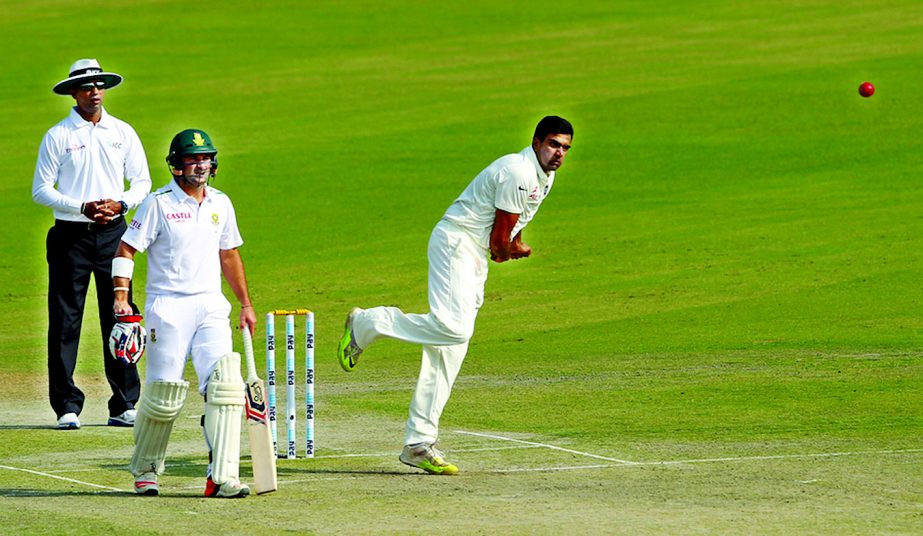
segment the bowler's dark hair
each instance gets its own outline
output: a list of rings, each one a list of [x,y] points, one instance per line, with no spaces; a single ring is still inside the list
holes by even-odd
[[[573,128],[570,122],[563,118],[558,116],[546,116],[537,124],[533,138],[543,141],[550,134],[563,134],[573,136]]]

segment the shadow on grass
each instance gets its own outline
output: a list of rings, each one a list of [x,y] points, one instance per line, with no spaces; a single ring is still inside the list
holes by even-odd
[[[202,456],[193,456],[171,457],[168,452],[166,459],[165,475],[169,476],[186,477],[202,477],[204,486],[204,480],[207,470],[207,453],[204,452],[204,444]],[[123,460],[115,460],[111,463],[100,464],[98,467],[103,470],[128,471],[128,466],[130,462],[130,458]]]
[[[21,497],[68,497],[109,495],[123,497],[136,496],[134,493],[127,491],[105,490],[93,491],[86,490],[82,491],[55,491],[36,489],[12,488],[0,488],[0,497],[8,497],[12,498]]]
[[[302,475],[338,475],[347,474],[377,476],[415,476],[418,474],[422,476],[427,476],[426,473],[417,473],[391,470],[333,469],[289,468],[277,468],[277,475],[281,477],[286,476],[292,477]]]
[[[161,501],[170,499],[195,500],[215,500],[203,496],[201,491],[195,491],[185,492],[167,489],[161,489],[161,494],[155,498],[136,494],[130,491],[101,490],[97,491],[54,491],[34,489],[0,489],[0,498],[75,497],[94,497],[109,496],[117,498],[130,498],[138,500],[146,500]]]

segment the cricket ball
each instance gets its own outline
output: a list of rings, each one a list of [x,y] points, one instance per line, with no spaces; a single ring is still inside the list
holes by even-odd
[[[867,81],[862,83],[859,87],[859,93],[862,97],[866,97],[866,98],[870,97],[874,94],[875,90],[874,85]]]

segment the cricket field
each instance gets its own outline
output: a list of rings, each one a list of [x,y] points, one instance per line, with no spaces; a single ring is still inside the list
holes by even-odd
[[[373,1],[227,2],[37,0],[2,3],[0,206],[6,227],[0,244],[0,533],[20,534],[920,534],[923,521],[923,4],[916,0],[591,1],[574,3]],[[234,502],[202,498],[207,457],[198,425],[202,399],[192,394],[174,430],[159,498],[135,497],[127,467],[133,443],[131,430],[108,427],[95,297],[88,300],[76,380],[88,394],[80,431],[58,432],[47,400],[45,235],[52,222],[51,210],[31,202],[30,191],[39,141],[74,102],[50,91],[77,58],[93,57],[126,80],[106,94],[106,110],[134,126],[143,141],[156,188],[170,180],[164,159],[172,135],[186,128],[205,129],[218,147],[221,166],[214,184],[234,200],[256,312],[304,306],[316,311],[316,459],[279,460],[279,491]],[[536,122],[548,113],[567,117],[575,126],[573,146],[540,213],[523,234],[535,253],[529,259],[493,266],[470,351],[441,422],[440,447],[462,471],[457,477],[430,477],[398,463],[404,422],[419,365],[420,347],[385,340],[368,350],[356,372],[344,374],[333,357],[345,314],[353,306],[396,305],[410,312],[426,312],[426,244],[433,225],[475,174],[497,157],[526,147]],[[864,80],[877,87],[871,99],[857,93]],[[241,476],[252,476],[245,438]]]

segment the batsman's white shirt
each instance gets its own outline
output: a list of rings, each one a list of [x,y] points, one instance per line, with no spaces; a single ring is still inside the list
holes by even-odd
[[[531,221],[553,184],[554,173],[545,174],[530,146],[520,152],[499,158],[478,175],[448,209],[431,234],[427,252],[429,264],[428,279],[429,312],[425,314],[408,314],[395,307],[375,307],[361,311],[353,319],[353,327],[358,345],[364,349],[377,339],[384,337],[423,345],[423,359],[406,426],[405,444],[433,443],[437,440],[439,420],[467,351],[478,310],[483,303],[483,291],[487,279],[489,243],[497,209],[521,215],[512,232],[511,238]]]
[[[229,198],[217,189],[206,187],[205,197],[201,204],[185,193],[174,180],[147,197],[138,209],[121,239],[141,253],[148,250],[147,261],[148,265],[146,291],[147,295],[166,294],[197,294],[221,291],[221,270],[219,250],[230,250],[243,244],[237,225],[235,212]]]
[[[235,213],[230,199],[219,190],[207,186],[202,204],[184,192],[174,180],[147,197],[136,212],[121,240],[141,252],[147,251],[147,272],[145,317],[148,336],[146,371],[146,383],[158,380],[172,381],[182,379],[186,358],[191,355],[199,382],[199,391],[204,392],[209,374],[219,359],[232,350],[229,316],[231,305],[221,292],[221,268],[219,252],[239,247],[243,242],[237,226]]]
[[[131,126],[109,114],[103,109],[100,121],[95,124],[84,119],[73,108],[67,117],[47,131],[40,146],[33,182],[32,197],[35,202],[52,208],[55,219],[90,222],[79,210],[84,202],[112,199],[125,202],[129,208],[137,207],[151,190],[151,179],[141,141]],[[129,191],[125,191],[124,184],[126,178],[130,183]]]

